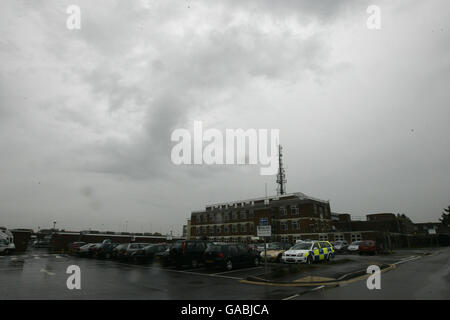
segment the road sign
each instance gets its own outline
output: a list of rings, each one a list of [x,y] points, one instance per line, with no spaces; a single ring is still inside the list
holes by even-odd
[[[269,225],[262,225],[258,226],[257,227],[257,236],[260,237],[270,237],[271,235],[271,226]]]
[[[268,224],[268,218],[261,218],[259,222],[259,225],[262,226],[267,226]]]

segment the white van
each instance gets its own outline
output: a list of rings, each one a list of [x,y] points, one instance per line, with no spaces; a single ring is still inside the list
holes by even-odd
[[[0,227],[0,254],[4,254],[7,255],[13,252],[14,252],[15,248],[14,240],[13,238],[13,234],[8,230],[4,227]]]

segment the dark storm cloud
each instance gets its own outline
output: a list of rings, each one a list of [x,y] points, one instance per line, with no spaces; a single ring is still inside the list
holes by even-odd
[[[54,219],[75,228],[84,228],[109,223],[111,229],[121,229],[126,220],[139,226],[152,224],[166,231],[169,224],[181,224],[192,209],[200,209],[204,204],[263,195],[265,182],[273,191],[274,177],[259,177],[257,167],[175,166],[170,159],[172,130],[180,127],[191,129],[193,120],[203,120],[206,128],[281,128],[281,141],[285,144],[289,191],[300,191],[331,200],[333,210],[362,215],[368,212],[405,210],[415,218],[435,220],[433,214],[448,204],[450,149],[447,131],[449,82],[448,37],[449,23],[444,14],[447,3],[429,4],[418,1],[395,2],[377,1],[383,11],[383,27],[374,33],[365,28],[367,1],[139,1],[75,1],[81,7],[82,29],[70,32],[65,26],[67,6],[73,1],[6,1],[0,1],[0,146],[3,155],[0,159],[0,211],[5,214],[5,223],[21,227],[27,224],[41,225]]]

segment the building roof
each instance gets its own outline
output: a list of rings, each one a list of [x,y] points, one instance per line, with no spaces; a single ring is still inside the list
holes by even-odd
[[[311,200],[327,204],[330,202],[321,199],[312,197],[300,192],[296,192],[282,195],[277,195],[265,197],[252,198],[248,199],[226,202],[212,204],[206,205],[206,208],[210,207],[213,208],[224,206],[228,206],[231,207],[235,204],[250,204],[259,201],[263,201],[267,199],[270,201],[274,201],[287,199],[295,197],[300,200]],[[193,213],[198,212],[205,212],[198,209],[198,211],[193,211]]]

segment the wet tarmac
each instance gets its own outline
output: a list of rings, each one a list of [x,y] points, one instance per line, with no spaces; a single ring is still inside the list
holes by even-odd
[[[318,295],[310,288],[265,286],[243,283],[239,282],[249,276],[259,276],[264,274],[264,266],[244,268],[228,271],[218,269],[208,270],[202,268],[178,270],[174,268],[165,268],[155,265],[139,265],[114,261],[83,258],[68,255],[47,253],[45,249],[35,249],[24,254],[12,256],[0,256],[0,299],[156,299],[213,299],[236,300],[272,299],[279,300],[292,297],[297,298]],[[363,266],[374,260],[392,263],[410,256],[415,252],[403,252],[397,255],[372,257],[364,256],[339,256],[335,259],[352,259],[351,264],[340,264],[325,266],[318,264],[314,271],[307,274],[331,276],[359,266]],[[67,268],[72,265],[80,266],[81,273],[81,289],[68,290],[66,283],[67,279],[71,275],[66,273]],[[295,276],[304,276],[300,274]]]

